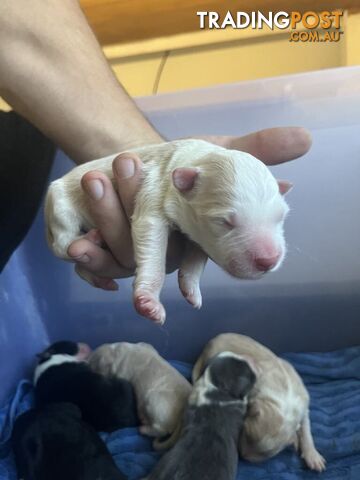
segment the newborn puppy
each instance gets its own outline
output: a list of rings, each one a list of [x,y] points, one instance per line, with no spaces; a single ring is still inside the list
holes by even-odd
[[[98,431],[113,431],[120,428],[138,426],[135,395],[131,385],[128,381],[113,377],[106,378],[99,374],[92,371],[85,361],[90,352],[90,347],[72,342],[63,341],[55,343],[39,355],[39,363],[35,370],[34,380],[36,404],[40,406],[56,402],[70,402],[75,404],[80,408],[84,421],[88,422]]]
[[[229,333],[217,336],[208,343],[193,369],[193,381],[197,380],[208,361],[213,357],[223,351],[231,351],[250,361],[254,366],[257,376],[256,383],[249,396],[249,407],[239,444],[240,453],[243,458],[255,462],[264,460],[275,455],[289,445],[293,444],[300,449],[302,457],[309,468],[320,472],[325,469],[325,461],[315,448],[311,431],[309,415],[309,395],[301,379],[293,367],[286,361],[278,357],[264,346],[250,338],[242,335]]]
[[[236,475],[238,460],[238,440],[242,428],[247,405],[247,396],[254,384],[256,378],[254,373],[247,362],[230,352],[224,352],[210,360],[201,378],[196,382],[189,400],[189,405],[184,414],[182,435],[174,447],[162,457],[158,464],[147,480],[233,480]]]
[[[189,382],[167,362],[157,352],[151,345],[144,343],[133,344],[125,342],[103,345],[94,351],[89,360],[89,365],[94,371],[107,376],[116,376],[128,380],[133,386],[137,400],[138,414],[141,422],[140,433],[156,437],[162,437],[173,433],[181,417],[192,388]],[[154,441],[154,447],[158,449],[162,448],[161,441]]]
[[[60,403],[48,405],[41,409],[33,409],[26,412],[16,419],[12,436],[12,442],[18,474],[18,478],[25,480],[126,480],[125,476],[119,471],[114,462],[104,443],[92,427],[82,421],[80,409],[71,403]]]
[[[165,310],[159,299],[164,280],[168,235],[173,230],[179,230],[188,237],[186,253],[179,270],[179,287],[185,298],[196,308],[200,308],[202,303],[199,282],[208,256],[233,276],[245,279],[258,279],[266,272],[276,270],[283,261],[286,250],[283,231],[283,223],[289,209],[283,196],[292,186],[287,182],[275,180],[267,167],[259,160],[247,153],[222,148],[201,140],[180,140],[171,142],[134,149],[132,153],[122,153],[123,157],[139,157],[143,163],[143,184],[136,198],[134,213],[131,220],[132,235],[137,269],[134,284],[134,303],[138,313],[160,324],[165,321]],[[89,170],[101,171],[113,179],[112,164],[115,154],[77,167],[62,178],[52,183],[47,194],[45,211],[49,244],[54,253],[61,258],[69,259],[67,251],[69,244],[91,228],[96,227],[91,217],[85,196],[80,185],[81,178]]]

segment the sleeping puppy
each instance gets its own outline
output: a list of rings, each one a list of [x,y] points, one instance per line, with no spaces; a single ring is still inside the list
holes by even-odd
[[[123,158],[140,158],[143,163],[142,173],[143,182],[137,195],[131,220],[131,232],[134,248],[136,268],[133,292],[133,302],[138,313],[160,324],[164,323],[166,315],[160,296],[164,280],[168,238],[173,230],[180,230],[188,239],[179,274],[179,287],[186,300],[196,308],[200,308],[202,303],[200,280],[208,257],[237,279],[256,279],[279,268],[286,254],[283,226],[289,208],[283,198],[292,186],[289,182],[276,180],[264,163],[247,153],[223,148],[201,140],[186,139],[141,147],[121,154]],[[89,170],[98,170],[114,180],[112,165],[115,154],[76,167],[62,178],[52,182],[46,197],[45,210],[48,243],[54,254],[69,261],[68,248],[71,242],[97,226],[92,217],[86,196],[81,187],[81,178]],[[129,268],[133,270],[134,264],[130,259]]]
[[[238,439],[242,429],[247,406],[247,396],[254,384],[256,378],[254,373],[247,362],[230,352],[224,352],[210,360],[201,378],[196,382],[189,400],[189,404],[184,414],[182,434],[175,446],[163,456],[147,480],[233,480],[236,475],[238,460]]]
[[[299,447],[302,457],[309,468],[320,472],[325,469],[325,461],[315,448],[310,426],[309,411],[309,395],[301,379],[293,367],[286,361],[278,357],[264,346],[250,338],[242,335],[229,333],[217,336],[208,343],[193,369],[193,381],[197,380],[207,362],[213,357],[223,351],[231,351],[249,360],[254,367],[257,375],[257,380],[254,388],[249,396],[249,407],[239,445],[240,454],[245,459],[255,462],[267,459],[275,455],[289,445],[294,444],[296,448]]]
[[[70,402],[75,404],[80,408],[84,421],[88,422],[98,431],[113,431],[120,428],[137,426],[139,422],[137,416],[135,395],[131,384],[125,380],[113,377],[106,378],[99,374],[92,371],[85,361],[90,352],[90,347],[72,342],[63,341],[55,343],[39,355],[39,363],[35,370],[34,380],[36,405],[41,406],[49,403],[60,402]]]
[[[151,345],[144,343],[133,344],[125,342],[102,345],[89,357],[89,365],[96,372],[109,376],[116,376],[128,380],[132,384],[136,394],[138,413],[141,422],[140,433],[156,437],[162,437],[173,433],[181,417],[191,391],[191,384],[167,362],[157,352]],[[154,447],[158,449],[162,449],[162,442],[155,440]]]
[[[104,443],[93,428],[81,420],[81,413],[78,407],[70,403],[50,404],[40,409],[33,409],[26,412],[16,419],[12,436],[12,442],[18,474],[18,478],[25,480],[126,480],[125,476],[118,470]]]

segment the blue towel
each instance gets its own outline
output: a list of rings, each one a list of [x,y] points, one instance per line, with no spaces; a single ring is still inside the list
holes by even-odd
[[[321,474],[310,472],[290,447],[271,460],[256,465],[243,461],[239,462],[237,480],[309,480],[317,478],[324,480],[360,480],[360,346],[339,351],[327,353],[288,354],[284,356],[296,369],[303,378],[311,396],[311,422],[316,445],[327,461],[327,470]],[[102,435],[117,464],[130,480],[138,480],[150,472],[160,456],[152,450],[150,439],[139,435],[137,429],[124,429],[119,431]],[[9,438],[14,420],[21,413],[33,405],[33,392],[31,384],[27,381],[21,381],[13,399],[4,409],[0,410],[0,480],[16,480],[15,467],[9,443]],[[190,378],[191,366],[180,362],[171,362],[185,377]]]

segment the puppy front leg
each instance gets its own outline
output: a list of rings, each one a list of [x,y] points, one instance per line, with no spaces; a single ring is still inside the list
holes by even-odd
[[[316,449],[314,444],[313,437],[311,431],[311,427],[310,423],[309,412],[307,411],[301,424],[298,433],[297,432],[299,446],[301,453],[301,455],[305,462],[308,467],[312,470],[320,472],[325,470],[326,466],[326,461]]]
[[[189,240],[187,242],[185,254],[178,272],[178,279],[179,287],[185,299],[196,308],[200,309],[202,305],[202,297],[200,289],[200,279],[206,264],[208,257],[198,245]]]
[[[145,219],[142,217],[132,222],[132,232],[137,269],[134,282],[134,304],[136,309],[139,314],[159,324],[163,324],[166,316],[165,310],[159,299],[160,292],[162,288],[165,276],[165,271],[166,255],[168,239],[168,224],[159,216],[153,216]]]

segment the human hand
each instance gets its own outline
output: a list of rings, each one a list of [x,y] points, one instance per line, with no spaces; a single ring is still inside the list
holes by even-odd
[[[82,179],[82,188],[86,192],[92,217],[98,228],[90,231],[82,238],[75,241],[69,246],[68,253],[76,264],[75,269],[79,275],[93,286],[107,290],[117,290],[118,286],[114,279],[132,276],[135,270],[135,264],[131,237],[130,220],[133,210],[136,193],[140,187],[142,179],[142,164],[139,158],[133,153],[122,153],[116,157],[113,163],[114,178],[116,190],[107,176],[97,171],[92,171],[85,174]],[[284,127],[263,130],[242,137],[226,136],[207,136],[197,137],[226,148],[245,151],[255,156],[268,165],[274,165],[295,159],[305,154],[311,146],[311,137],[309,132],[303,128],[293,127]],[[167,257],[167,271],[170,272],[178,268],[184,252],[184,238],[179,232],[175,232],[170,236]]]

